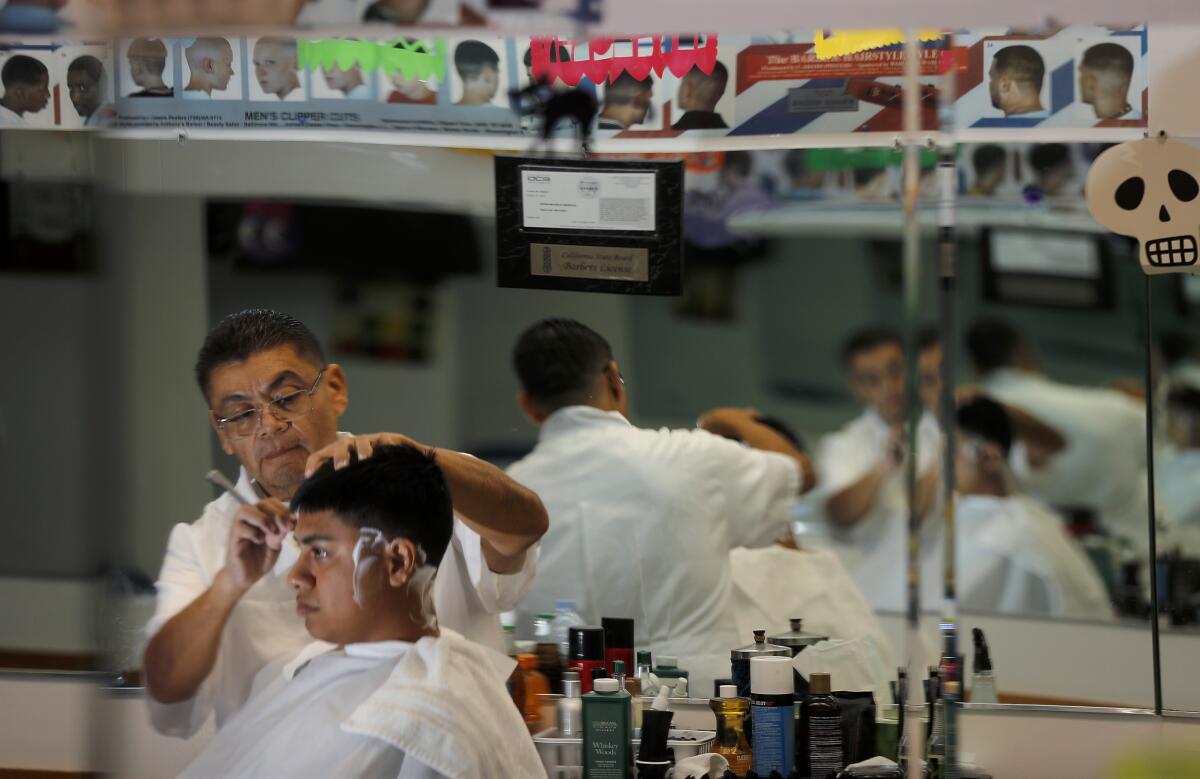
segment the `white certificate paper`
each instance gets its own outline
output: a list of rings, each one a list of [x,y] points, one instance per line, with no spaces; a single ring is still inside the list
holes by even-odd
[[[523,168],[520,173],[522,181],[523,225],[528,228],[546,228],[621,231],[655,231],[655,174],[651,172],[609,172],[585,170],[566,171]]]

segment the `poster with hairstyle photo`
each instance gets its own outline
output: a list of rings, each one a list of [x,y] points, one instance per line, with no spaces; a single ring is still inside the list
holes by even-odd
[[[296,38],[283,36],[265,36],[245,40],[251,63],[251,71],[248,80],[248,98],[252,101],[279,102],[304,102],[307,98],[303,78],[309,72],[300,70],[298,59]]]
[[[181,40],[182,62],[182,97],[191,100],[242,100],[242,39],[207,36]]]
[[[174,45],[159,38],[141,37],[120,41],[118,47],[118,58],[120,93],[121,97],[138,98],[174,98]]]
[[[490,39],[456,39],[448,42],[451,55],[447,64],[451,102],[455,105],[465,107],[493,106],[507,109],[509,105],[509,79],[506,58],[506,39]]]
[[[667,70],[663,77],[663,92],[672,97],[666,106],[670,115],[671,129],[677,131],[721,131],[715,135],[725,135],[729,127],[734,127],[735,79],[736,56],[724,56],[718,47],[718,58],[711,72],[706,74],[698,65],[679,77]],[[682,50],[704,46],[704,36],[690,37],[680,36],[678,42]]]
[[[102,45],[61,46],[55,53],[59,72],[64,74],[63,88],[60,97],[62,105],[60,126],[69,129],[106,127],[117,118],[113,96],[112,48]]]
[[[374,101],[376,92],[373,82],[380,71],[367,71],[356,61],[349,63],[349,67],[343,68],[338,62],[322,60],[321,64],[309,63],[306,68],[311,99],[360,100]],[[339,41],[321,41],[336,45]]]
[[[0,129],[30,129],[55,127],[61,111],[61,78],[57,59],[53,57],[49,47],[27,47],[20,46],[0,52]]]
[[[992,109],[987,115],[1006,118],[1020,117],[1027,118],[1044,118],[1049,115],[1051,106],[1050,83],[1044,41],[1007,40],[1003,41],[986,41],[984,49],[984,69]]]
[[[1141,120],[1145,118],[1143,111],[1146,89],[1145,63],[1141,53],[1143,37],[1141,33],[1077,37],[1075,60],[1077,74],[1078,100],[1082,124],[1090,120],[1102,125],[1115,121]]]
[[[425,59],[435,53],[439,44],[446,50],[451,50],[454,43],[429,39],[406,38],[390,42],[381,42],[380,45],[392,45],[410,65],[410,72],[406,74],[401,68],[396,68],[389,77],[385,69],[377,71],[380,87],[379,95],[382,102],[393,104],[418,105],[437,105],[439,85],[436,75],[427,75],[421,72],[419,60]]]

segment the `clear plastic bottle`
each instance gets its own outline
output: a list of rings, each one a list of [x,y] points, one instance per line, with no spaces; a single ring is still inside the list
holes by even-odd
[[[570,654],[569,630],[571,627],[584,626],[586,623],[576,611],[577,607],[576,601],[567,599],[556,600],[555,613],[551,626],[553,637],[559,648],[560,656],[565,664]]]

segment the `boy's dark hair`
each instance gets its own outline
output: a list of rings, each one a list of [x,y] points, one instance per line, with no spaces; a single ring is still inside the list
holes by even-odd
[[[611,347],[605,339],[594,330],[575,320],[559,318],[550,318],[539,321],[524,331],[519,338],[513,352],[513,364],[524,391],[548,412],[564,406],[586,401],[593,384],[613,358]]]
[[[17,85],[37,86],[43,77],[48,79],[48,69],[43,63],[32,57],[25,55],[14,55],[4,63],[3,67],[0,71],[0,81],[6,90]]]
[[[1012,425],[1007,413],[1001,405],[987,397],[977,396],[959,406],[956,415],[958,428],[965,433],[975,436],[999,447],[1007,458],[1013,441]]]
[[[994,370],[1014,365],[1023,340],[1020,334],[1004,320],[996,318],[984,318],[976,321],[970,328],[966,336],[966,348],[977,373],[985,374]]]
[[[68,73],[75,71],[80,71],[86,73],[91,80],[98,83],[103,79],[103,66],[99,59],[91,55],[81,55],[72,61],[68,67]]]
[[[844,367],[849,367],[854,357],[858,354],[888,343],[894,343],[903,350],[903,340],[899,334],[890,328],[879,325],[875,325],[855,331],[844,343],[842,350],[842,359]]]
[[[458,45],[455,51],[454,58],[455,67],[463,81],[477,79],[484,69],[489,68],[497,71],[499,67],[499,58],[496,52],[488,45],[478,40],[465,40]]]
[[[208,334],[199,352],[195,366],[195,377],[206,399],[208,399],[212,372],[220,365],[231,362],[243,362],[255,353],[288,344],[292,345],[300,356],[321,367],[326,364],[322,349],[314,334],[302,323],[290,315],[267,309],[249,309],[226,316]]]
[[[433,455],[410,445],[382,445],[375,448],[368,459],[354,461],[337,471],[330,460],[301,484],[291,501],[291,511],[331,511],[342,521],[357,528],[371,527],[379,530],[388,538],[400,537],[409,539],[424,552],[426,563],[439,567],[453,533],[453,511],[449,487]]]

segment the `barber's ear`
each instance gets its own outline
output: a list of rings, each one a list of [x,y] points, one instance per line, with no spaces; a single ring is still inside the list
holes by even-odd
[[[418,566],[418,548],[412,540],[403,537],[393,539],[387,543],[384,553],[388,583],[391,587],[400,588],[405,587],[411,579],[414,572]]]

